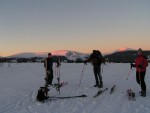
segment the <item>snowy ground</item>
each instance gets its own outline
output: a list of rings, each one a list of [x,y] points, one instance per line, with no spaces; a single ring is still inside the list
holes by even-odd
[[[49,96],[71,96],[85,94],[89,97],[83,98],[56,100],[48,101],[44,103],[37,102],[36,97],[39,87],[44,85],[44,80],[45,74],[43,64],[39,63],[28,63],[24,64],[12,64],[8,68],[8,64],[4,64],[4,66],[0,68],[0,113],[150,113],[150,72],[150,67],[148,67],[146,76],[147,92],[147,96],[143,97],[139,96],[138,92],[140,91],[140,87],[137,84],[135,78],[135,69],[132,70],[127,81],[127,77],[129,73],[130,68],[130,64],[115,64],[117,63],[104,65],[102,66],[103,70],[102,72],[104,87],[109,89],[97,98],[92,97],[97,93],[98,89],[93,87],[95,83],[91,63],[84,67],[83,76],[80,87],[79,86],[80,79],[81,77],[84,64],[68,64],[62,63],[60,73],[61,77],[61,81],[67,81],[69,84],[63,87],[62,86],[60,95],[54,88],[49,91]],[[126,90],[130,88],[134,90],[136,94],[136,101],[129,101],[126,95]],[[116,89],[112,95],[109,94],[111,86],[116,85]],[[56,77],[55,75],[54,82],[56,82]]]

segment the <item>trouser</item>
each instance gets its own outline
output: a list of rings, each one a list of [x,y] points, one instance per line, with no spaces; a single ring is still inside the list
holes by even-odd
[[[46,74],[46,83],[47,85],[52,84],[53,78],[53,70],[48,70]]]
[[[95,77],[96,85],[102,85],[102,78],[101,73],[101,69],[100,65],[96,66],[93,66],[93,69]]]
[[[136,72],[136,79],[137,83],[141,86],[142,91],[146,91],[146,87],[145,80],[144,81],[146,72]]]

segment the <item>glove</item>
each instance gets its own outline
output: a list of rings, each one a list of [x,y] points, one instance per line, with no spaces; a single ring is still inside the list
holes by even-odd
[[[131,63],[130,65],[132,70],[132,67],[135,67],[135,64]]]
[[[58,61],[56,67],[59,67],[61,65]]]
[[[142,65],[138,65],[138,68],[142,68]]]

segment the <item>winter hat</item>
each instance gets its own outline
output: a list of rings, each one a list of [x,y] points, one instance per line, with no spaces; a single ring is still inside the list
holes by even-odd
[[[141,48],[138,49],[138,54],[142,54],[142,52],[143,52]]]
[[[48,55],[51,55],[51,53],[48,53]]]

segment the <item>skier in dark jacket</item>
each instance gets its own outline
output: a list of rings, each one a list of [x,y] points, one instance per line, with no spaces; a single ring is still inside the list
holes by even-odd
[[[141,95],[141,96],[145,97],[146,95],[146,86],[144,78],[145,80],[146,68],[148,66],[148,62],[146,57],[144,56],[141,48],[139,49],[138,50],[138,55],[136,59],[135,60],[135,64],[131,63],[131,68],[134,67],[136,68],[136,79],[137,83],[141,86],[141,93],[140,91]]]
[[[44,65],[46,73],[46,79],[45,77],[46,83],[45,85],[51,85],[53,80],[53,63],[56,62],[57,63],[57,67],[61,66],[59,65],[61,64],[57,61],[54,61],[54,60],[51,53],[48,53],[48,57],[44,60]]]
[[[103,83],[101,73],[101,63],[103,62],[103,58],[101,52],[97,50],[93,50],[93,52],[88,59],[84,61],[84,63],[88,62],[92,62],[93,66],[93,70],[95,77],[96,84],[93,86],[96,87],[102,88],[103,87]]]

